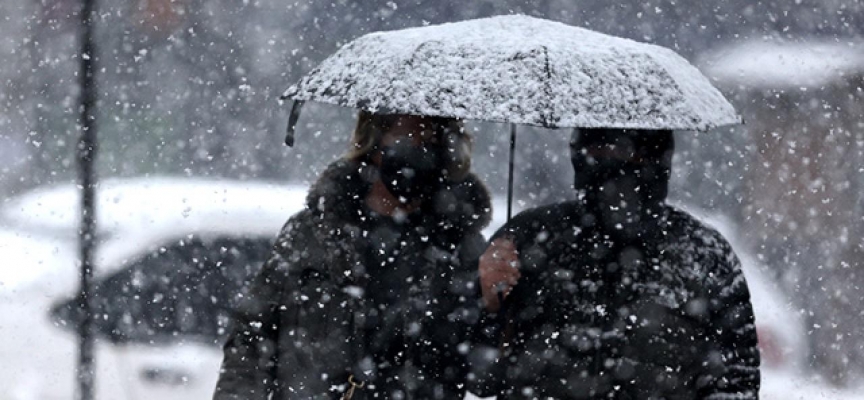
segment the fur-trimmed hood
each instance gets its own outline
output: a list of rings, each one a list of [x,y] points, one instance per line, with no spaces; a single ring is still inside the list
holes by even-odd
[[[365,199],[372,184],[377,177],[377,170],[372,166],[346,160],[338,160],[327,167],[322,173],[319,179],[310,189],[306,202],[309,209],[321,214],[321,218],[333,218],[358,223],[366,213]],[[424,205],[424,210],[430,214],[433,221],[449,230],[454,230],[464,233],[478,233],[490,223],[492,212],[491,197],[488,190],[475,174],[471,173],[460,182],[453,182],[442,187],[429,204]]]

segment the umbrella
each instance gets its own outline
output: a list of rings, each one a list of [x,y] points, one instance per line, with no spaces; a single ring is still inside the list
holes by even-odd
[[[732,106],[698,69],[670,49],[616,37],[552,21],[520,15],[509,15],[394,31],[370,33],[348,43],[293,85],[282,95],[281,100],[294,100],[288,127],[287,144],[293,145],[293,133],[303,102],[312,101],[364,109],[372,112],[423,115],[511,123],[510,184],[508,190],[508,220],[512,201],[512,173],[516,123],[553,128],[609,128],[663,130],[705,130],[724,125],[741,123],[741,119]]]

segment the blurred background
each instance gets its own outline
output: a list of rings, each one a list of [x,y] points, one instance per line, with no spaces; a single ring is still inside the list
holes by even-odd
[[[212,326],[146,313],[163,293],[187,292],[193,271],[155,273],[157,287],[146,286],[143,276],[179,264],[210,260],[223,271],[202,298],[185,299],[195,311],[242,292],[241,284],[218,296],[210,293],[253,274],[282,221],[302,207],[302,195],[319,171],[345,151],[355,119],[355,110],[308,103],[301,118],[294,149],[281,145],[289,108],[276,102],[280,93],[342,44],[364,33],[511,13],[527,14],[672,48],[699,67],[736,106],[747,124],[708,132],[677,132],[672,201],[719,226],[742,256],[765,322],[760,328],[760,344],[770,377],[803,377],[787,393],[851,393],[864,382],[864,210],[864,0],[728,0],[723,2],[559,0],[431,1],[119,0],[99,2],[96,26],[98,92],[100,205],[117,204],[116,210],[100,214],[98,269],[104,269],[104,301],[105,341],[114,347],[96,353],[101,370],[130,356],[139,364],[99,375],[96,381],[115,383],[101,393],[125,392],[128,398],[157,398],[131,381],[166,389],[158,398],[191,398],[183,386],[200,385],[199,393],[208,391],[217,371],[193,375],[218,365],[224,308],[213,311]],[[16,385],[0,385],[1,399],[71,398],[74,363],[73,331],[59,326],[76,320],[62,305],[75,293],[75,147],[77,142],[79,1],[67,0],[5,0],[0,3],[0,160],[0,260],[0,292],[7,300],[0,315],[1,358],[0,375]],[[517,142],[516,198],[519,209],[572,198],[567,133],[522,128]],[[499,196],[505,194],[508,126],[473,122],[475,170]],[[69,348],[61,356],[42,356],[41,346],[56,339]],[[45,375],[65,390],[45,391]],[[226,204],[258,211],[225,212]],[[252,214],[269,216],[265,221],[249,222]],[[240,233],[229,228],[244,224],[254,226]],[[47,326],[44,336],[34,333],[41,324]],[[235,276],[223,266],[238,264]],[[249,205],[249,198],[273,200]],[[210,226],[222,217],[225,226]]]

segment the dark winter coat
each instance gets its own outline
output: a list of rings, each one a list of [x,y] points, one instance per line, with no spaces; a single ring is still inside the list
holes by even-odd
[[[350,375],[372,374],[353,398],[456,399],[464,396],[469,327],[479,319],[476,280],[477,260],[486,245],[479,231],[489,223],[491,208],[488,192],[473,174],[460,183],[443,188],[423,210],[398,221],[373,214],[364,204],[375,170],[347,161],[340,161],[330,166],[308,193],[307,208],[288,220],[277,240],[274,251],[253,284],[250,295],[238,312],[233,333],[224,348],[224,360],[214,399],[277,399],[335,399],[341,396]]]
[[[513,237],[520,253],[522,278],[503,306],[508,322],[494,316],[485,330],[487,347],[479,346],[473,357],[474,378],[470,390],[485,395],[499,394],[499,399],[543,398],[574,399],[757,399],[760,379],[757,339],[748,289],[737,258],[727,241],[718,233],[682,211],[664,205],[653,227],[637,240],[618,240],[594,227],[580,202],[572,202],[531,210],[516,217],[495,235]]]

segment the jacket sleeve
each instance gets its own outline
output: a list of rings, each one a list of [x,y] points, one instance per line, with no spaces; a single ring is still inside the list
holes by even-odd
[[[479,276],[479,258],[486,249],[489,243],[482,239],[478,242],[479,248],[472,264],[474,268],[474,289],[472,296],[476,299],[474,311],[477,317],[473,322],[471,333],[471,347],[467,356],[468,368],[468,374],[466,378],[466,386],[468,391],[477,396],[484,397],[496,396],[500,391],[501,382],[499,380],[502,374],[503,367],[499,359],[500,322],[497,318],[498,314],[488,312],[483,305]]]
[[[283,254],[289,242],[290,221],[280,235],[269,258],[253,281],[248,294],[235,311],[233,323],[233,330],[223,348],[224,357],[213,399],[218,400],[265,400],[276,391],[276,373],[278,346],[278,329],[285,310],[283,298],[288,279],[288,266]]]
[[[467,387],[470,392],[481,397],[491,397],[502,393],[507,384],[505,376],[507,365],[506,355],[502,351],[502,336],[507,324],[507,310],[513,311],[510,307],[494,313],[486,310],[480,301],[478,308],[479,318],[472,336],[473,345],[468,356],[469,366],[469,374],[467,378]],[[483,247],[482,254],[491,242],[499,238],[506,237],[514,241],[520,252],[520,257],[523,267],[532,263],[525,259],[521,250],[532,244],[537,232],[549,229],[549,221],[555,217],[549,217],[553,208],[545,207],[521,212],[497,230]],[[519,291],[515,289],[504,303],[510,305],[520,303],[515,297],[519,295]],[[482,294],[478,274],[475,296],[481,300]]]
[[[498,312],[493,313],[486,310],[481,301],[478,301],[478,314],[479,318],[472,333],[472,347],[468,356],[469,374],[466,380],[468,389],[472,394],[482,397],[491,397],[501,394],[506,386],[505,372],[507,365],[506,357],[502,352],[502,335],[506,325],[505,315]],[[544,221],[534,216],[535,212],[523,212],[516,216],[503,226],[490,238],[489,242],[483,242],[483,247],[477,256],[478,262],[474,265],[479,268],[479,257],[495,239],[507,236],[513,240],[520,249],[530,242],[532,232],[547,227],[538,221]],[[483,299],[478,274],[475,295],[477,299]],[[518,296],[518,291],[514,291],[508,298],[507,304],[514,304],[514,296]],[[515,300],[516,305],[520,302]]]
[[[717,263],[716,276],[708,277],[714,284],[708,285],[711,295],[708,305],[711,326],[709,330],[715,351],[708,352],[708,358],[704,364],[707,369],[699,381],[701,399],[758,399],[760,384],[760,357],[753,310],[747,285],[741,269],[740,262],[729,244],[721,239]]]

